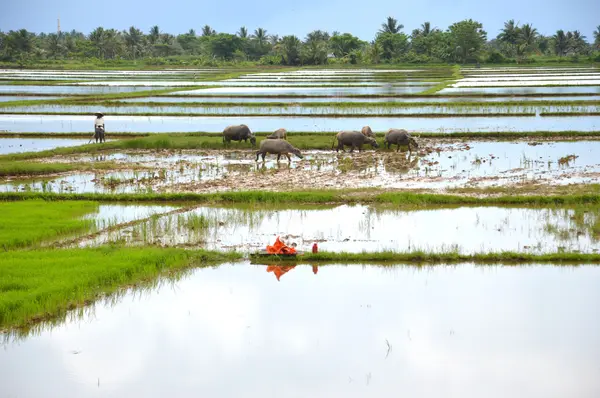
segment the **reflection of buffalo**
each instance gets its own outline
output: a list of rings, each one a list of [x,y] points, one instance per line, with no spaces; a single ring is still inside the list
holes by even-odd
[[[387,147],[387,149],[390,149],[391,145],[396,144],[397,146],[397,151],[399,151],[400,146],[408,146],[409,154],[413,153],[411,152],[411,145],[417,148],[419,147],[416,141],[406,130],[400,129],[390,129],[386,134],[384,142],[384,147]]]
[[[105,142],[105,129],[103,125],[96,125],[95,127],[95,131],[94,138],[96,143],[101,142]]]

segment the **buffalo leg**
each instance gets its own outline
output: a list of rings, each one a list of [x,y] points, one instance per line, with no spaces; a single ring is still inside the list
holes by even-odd
[[[278,154],[277,158],[277,162],[281,161],[280,160],[281,154]]]

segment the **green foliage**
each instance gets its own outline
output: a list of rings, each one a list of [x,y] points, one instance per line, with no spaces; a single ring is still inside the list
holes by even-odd
[[[233,58],[235,51],[241,50],[242,46],[242,40],[237,36],[229,34],[223,33],[211,35],[210,36],[207,43],[211,53],[216,57],[220,59],[230,60]]]
[[[381,58],[386,61],[389,62],[395,59],[399,59],[407,51],[409,47],[409,43],[408,38],[404,33],[390,33],[387,32],[383,33],[379,33],[376,38],[375,42],[381,49]]]
[[[354,36],[349,33],[342,34],[333,36],[329,41],[330,45],[334,55],[339,58],[345,57],[349,55],[354,51],[359,49],[362,45],[363,42],[357,37]]]
[[[300,58],[301,42],[296,36],[290,35],[283,37],[279,45],[279,52],[281,55],[283,61],[282,63],[286,65],[296,65],[300,64],[301,59]]]
[[[93,225],[93,221],[80,219],[83,215],[97,211],[98,203],[85,201],[79,202],[48,202],[41,200],[29,200],[18,202],[0,202],[0,249],[5,250],[36,245],[44,241],[88,229]]]
[[[488,34],[484,31],[481,23],[469,19],[454,24],[450,26],[449,31],[451,45],[454,52],[454,56],[457,62],[463,63],[476,61],[485,43]]]

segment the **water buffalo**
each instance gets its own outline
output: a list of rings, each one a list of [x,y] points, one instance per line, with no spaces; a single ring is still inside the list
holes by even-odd
[[[224,129],[223,134],[223,143],[230,143],[230,141],[242,141],[246,142],[249,140],[253,147],[256,143],[256,137],[252,132],[247,125],[243,124],[241,125],[229,126]]]
[[[361,131],[362,134],[369,137],[375,138],[375,135],[369,126],[364,126]]]
[[[397,144],[397,151],[399,151],[400,146],[408,146],[409,154],[412,154],[411,144],[416,148],[418,148],[418,144],[414,138],[404,129],[390,129],[385,136],[384,142],[384,146],[390,149],[392,144]]]
[[[286,140],[287,138],[287,133],[286,129],[282,128],[281,128],[277,130],[270,135],[265,138],[270,139],[282,139]]]
[[[96,125],[95,128],[94,138],[96,143],[101,142],[105,142],[105,129],[103,125]]]
[[[289,162],[291,162],[291,158],[289,154],[291,153],[302,159],[303,157],[299,150],[293,146],[288,142],[284,140],[276,139],[266,139],[261,141],[260,145],[260,149],[256,152],[256,162],[261,155],[264,162],[266,154],[277,154],[277,161],[280,161],[281,155],[285,155],[288,159]]]
[[[338,133],[334,138],[338,140],[338,145],[336,149],[337,153],[340,149],[345,152],[344,147],[349,145],[351,148],[350,153],[356,148],[360,151],[362,151],[362,146],[365,144],[370,144],[374,148],[378,148],[379,146],[374,138],[368,137],[361,132],[357,131],[343,131]],[[335,139],[332,145],[332,150],[335,144]]]

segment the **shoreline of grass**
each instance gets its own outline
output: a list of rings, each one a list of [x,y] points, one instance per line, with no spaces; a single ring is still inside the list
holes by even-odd
[[[0,177],[27,176],[40,176],[52,174],[72,172],[76,171],[81,172],[101,170],[109,170],[113,171],[117,168],[114,162],[71,163],[43,163],[20,161],[0,161]]]
[[[65,147],[59,147],[43,151],[12,153],[0,155],[0,164],[10,162],[44,158],[62,155],[91,154],[112,151],[137,150],[251,150],[256,151],[259,146],[253,147],[248,143],[231,143],[227,145],[223,144],[221,133],[211,133],[199,132],[197,133],[174,133],[155,134],[145,133],[138,134],[116,133],[110,134],[107,138],[123,138],[99,144],[94,143]],[[528,132],[518,133],[512,132],[488,133],[484,132],[462,133],[432,133],[412,134],[419,140],[426,141],[430,139],[448,139],[462,141],[466,139],[486,141],[497,141],[521,139],[550,139],[567,141],[575,139],[582,140],[595,140],[600,139],[600,131],[587,132],[575,131],[564,131],[562,132]],[[302,150],[317,150],[330,151],[335,136],[335,132],[292,133],[288,132],[288,142]],[[23,138],[90,138],[90,133],[0,133],[0,137]],[[261,139],[272,133],[270,132],[256,132],[256,136]],[[376,131],[376,139],[381,143],[385,133]]]
[[[343,263],[362,264],[375,263],[390,266],[394,266],[400,263],[410,263],[411,265],[468,263],[498,265],[516,265],[532,263],[543,263],[559,265],[594,264],[600,264],[600,253],[585,253],[559,252],[539,254],[507,251],[464,254],[455,251],[445,252],[429,252],[416,250],[408,252],[398,252],[390,251],[353,253],[343,252],[331,252],[305,253],[294,259],[283,257],[274,256],[267,258],[250,255],[251,263],[256,264],[290,263],[311,264],[320,264]]]
[[[532,206],[554,206],[584,204],[600,204],[600,184],[585,185],[589,191],[584,193],[545,195],[510,195],[481,197],[460,195],[429,193],[418,193],[402,191],[391,192],[376,190],[325,190],[277,192],[252,190],[209,193],[147,193],[125,194],[97,193],[73,193],[23,192],[0,192],[0,201],[19,201],[33,199],[39,199],[47,201],[68,201],[127,202],[180,202],[218,204],[251,203],[269,203],[324,204],[386,204],[401,207],[419,207],[441,205],[472,206],[504,206],[509,205]]]
[[[234,114],[214,113],[174,112],[170,113],[152,112],[127,113],[118,112],[112,112],[111,116],[153,117],[261,117],[271,117],[276,116],[287,117],[308,117],[331,118],[425,118],[493,117],[536,117],[536,112],[490,112],[468,113],[454,113],[450,114],[444,113],[292,113],[285,113],[275,114],[267,112],[265,113],[240,113]],[[14,115],[45,116],[85,116],[90,114],[86,112],[30,112],[8,112],[0,111],[0,115],[10,116]]]
[[[155,278],[159,275],[196,266],[204,266],[242,259],[242,255],[235,252],[222,252],[149,247],[138,248],[111,246],[105,246],[98,248],[19,250],[0,252],[0,289],[3,293],[0,297],[0,331],[18,328],[26,330],[33,325],[43,321],[64,319],[68,311],[87,305],[120,289],[126,288]]]

